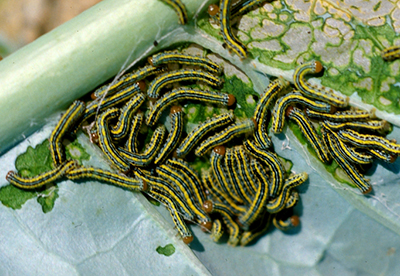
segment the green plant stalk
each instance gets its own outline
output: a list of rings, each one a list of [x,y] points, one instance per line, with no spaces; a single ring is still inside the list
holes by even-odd
[[[113,76],[133,62],[138,60],[151,51],[157,49],[161,49],[162,45],[155,47],[153,44],[155,40],[166,36],[181,26],[178,22],[178,17],[173,9],[161,1],[157,0],[105,0],[71,20],[10,55],[0,62],[0,114],[3,119],[0,122],[0,155],[14,145],[44,125],[47,118],[56,112],[66,108],[70,103]],[[185,4],[190,18],[207,8],[209,3],[217,1],[187,0]]]

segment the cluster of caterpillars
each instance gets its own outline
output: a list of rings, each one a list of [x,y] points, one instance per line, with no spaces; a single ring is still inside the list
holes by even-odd
[[[132,190],[143,192],[164,204],[169,210],[175,224],[185,243],[191,243],[193,236],[185,221],[197,222],[206,231],[211,231],[214,240],[218,241],[225,229],[229,235],[228,243],[232,245],[245,245],[267,229],[270,221],[283,231],[299,224],[298,217],[284,211],[293,207],[300,198],[295,188],[307,179],[306,173],[288,176],[278,156],[271,151],[271,140],[265,132],[265,116],[268,104],[261,100],[252,119],[237,119],[230,110],[205,120],[184,137],[185,116],[182,108],[176,103],[184,101],[195,101],[234,108],[236,98],[231,94],[184,87],[176,88],[160,96],[168,85],[186,82],[201,82],[218,88],[224,82],[220,75],[224,69],[210,59],[174,52],[165,52],[154,55],[148,60],[150,64],[97,89],[92,94],[92,102],[75,101],[63,115],[50,136],[50,149],[55,169],[32,178],[25,178],[12,171],[7,176],[7,180],[18,187],[32,189],[64,177],[74,180],[83,178],[97,180]],[[115,173],[91,167],[78,166],[75,161],[66,160],[62,143],[62,138],[85,124],[93,126],[90,134],[91,140],[97,143],[109,160],[119,172]],[[193,153],[200,157],[210,153],[210,170],[198,174],[184,158]],[[150,140],[144,148],[140,148],[139,134],[142,128],[154,129]],[[169,122],[171,126],[168,135],[166,128],[158,122],[163,112],[170,106]],[[286,84],[280,79],[271,84],[270,89],[280,90]],[[167,66],[170,62],[186,67],[168,72]],[[187,64],[197,69],[187,69]]]
[[[308,179],[306,172],[288,175],[279,157],[273,152],[271,139],[268,135],[268,126],[275,135],[282,132],[286,117],[296,123],[320,160],[325,163],[335,160],[363,194],[369,193],[373,188],[360,172],[365,164],[371,163],[375,159],[393,163],[400,151],[400,145],[383,137],[390,129],[390,124],[383,120],[377,120],[373,111],[356,110],[349,107],[349,98],[341,96],[323,87],[315,87],[306,80],[305,75],[322,72],[323,66],[319,61],[310,61],[296,68],[293,80],[296,91],[289,91],[289,83],[281,78],[272,81],[259,100],[252,118],[237,119],[231,110],[208,119],[201,123],[184,137],[185,115],[180,103],[187,101],[199,101],[206,104],[215,104],[233,109],[235,105],[235,97],[231,94],[185,87],[179,87],[163,93],[169,86],[184,82],[199,82],[217,88],[223,84],[222,67],[209,59],[175,52],[162,52],[154,55],[148,59],[149,64],[97,89],[92,95],[93,102],[75,101],[63,115],[49,138],[54,169],[32,178],[25,178],[12,171],[8,173],[6,179],[15,186],[27,189],[35,189],[64,177],[74,180],[83,178],[96,180],[146,194],[166,206],[184,242],[188,244],[194,239],[186,221],[198,223],[204,231],[210,232],[214,241],[218,242],[226,230],[230,246],[246,245],[267,230],[271,222],[278,228],[284,231],[299,225],[299,219],[292,211],[299,199],[299,193],[294,189]],[[84,123],[89,124],[91,140],[98,144],[118,172],[111,172],[92,167],[79,166],[75,160],[66,160],[62,143],[63,137],[77,131]],[[231,8],[231,1],[222,0],[220,6],[210,5],[209,14],[220,23],[221,31],[228,48],[243,59],[247,57],[247,49],[231,32],[230,19],[265,1],[240,1]],[[184,159],[194,153],[198,158],[209,154],[210,169],[199,174],[189,163],[193,158]],[[140,130],[153,128],[151,140],[140,150]],[[399,47],[392,47],[381,53],[385,61],[399,57]],[[181,23],[187,22],[187,15],[179,1],[166,1],[178,9]],[[169,122],[171,126],[168,132],[163,124],[157,124],[163,113],[170,106]],[[181,69],[169,71],[167,64],[180,64]],[[269,110],[273,105],[270,123]]]

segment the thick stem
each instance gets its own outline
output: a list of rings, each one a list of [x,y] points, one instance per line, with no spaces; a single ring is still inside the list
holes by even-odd
[[[75,18],[43,36],[9,56],[0,62],[0,114],[3,119],[0,122],[0,155],[12,146],[41,127],[50,115],[64,108],[74,100],[80,97],[106,80],[117,74],[123,68],[142,57],[146,53],[152,50],[154,41],[181,27],[178,22],[178,18],[174,10],[160,0],[104,0]],[[212,0],[186,0],[185,4],[190,18],[207,8],[209,2],[217,2]]]

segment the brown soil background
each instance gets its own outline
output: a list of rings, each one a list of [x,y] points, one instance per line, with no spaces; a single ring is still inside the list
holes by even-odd
[[[71,19],[102,0],[0,0],[0,43],[7,48],[6,52],[10,53],[27,44],[65,22]]]

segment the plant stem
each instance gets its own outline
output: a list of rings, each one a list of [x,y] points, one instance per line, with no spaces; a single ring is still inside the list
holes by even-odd
[[[128,64],[141,59],[144,54],[162,48],[153,46],[154,41],[181,27],[178,22],[178,17],[173,9],[161,1],[157,0],[105,0],[71,20],[10,55],[0,62],[0,115],[4,118],[0,122],[0,155],[12,146],[28,136],[45,124],[47,117],[65,108],[74,100],[82,96],[116,74]],[[217,1],[187,0],[185,4],[190,18],[207,8],[209,3]]]

